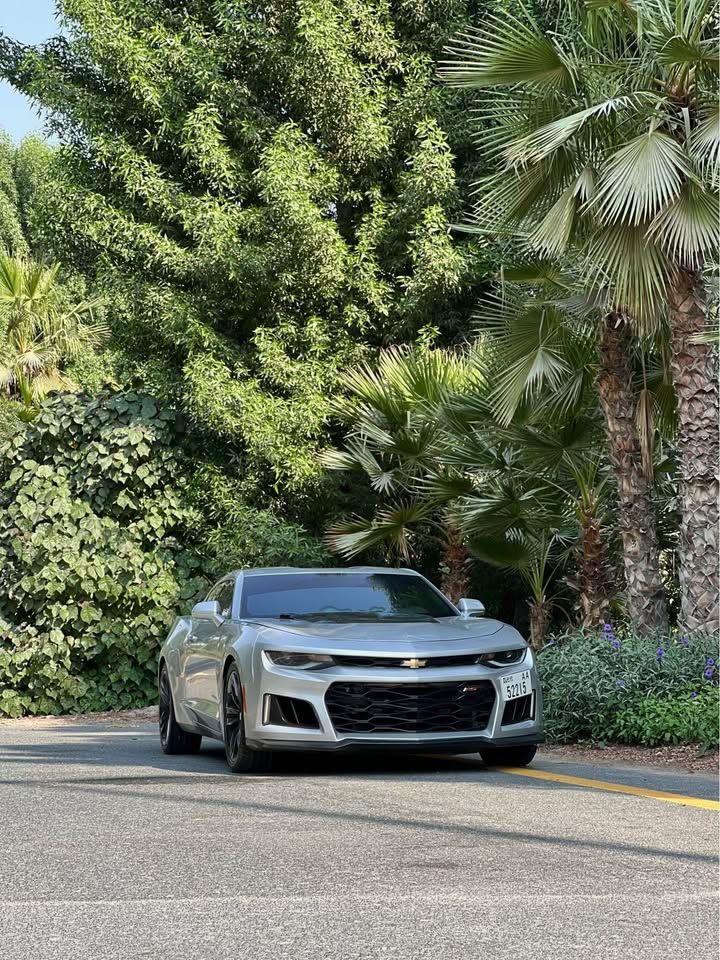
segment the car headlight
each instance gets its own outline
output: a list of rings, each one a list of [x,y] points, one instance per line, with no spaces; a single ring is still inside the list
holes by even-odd
[[[335,659],[329,655],[314,653],[310,653],[274,651],[265,651],[269,659],[274,663],[281,666],[303,669],[307,669],[318,668],[332,665]]]
[[[510,650],[481,654],[478,658],[477,662],[486,666],[495,667],[502,667],[513,664],[520,663],[525,657],[527,648],[519,648]]]

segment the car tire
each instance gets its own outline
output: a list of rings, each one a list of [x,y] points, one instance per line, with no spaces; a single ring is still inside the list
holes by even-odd
[[[227,763],[231,770],[237,773],[266,771],[270,767],[272,755],[269,751],[260,751],[249,748],[245,742],[242,687],[238,667],[233,662],[226,672],[223,687],[223,736]]]
[[[202,736],[197,734],[184,731],[177,723],[168,672],[166,664],[162,664],[159,677],[159,726],[161,749],[168,755],[193,754],[198,752],[201,746]]]
[[[480,755],[484,763],[488,766],[511,766],[515,767],[526,766],[532,762],[537,750],[537,745],[533,745],[502,748],[489,748],[484,750],[480,750]]]

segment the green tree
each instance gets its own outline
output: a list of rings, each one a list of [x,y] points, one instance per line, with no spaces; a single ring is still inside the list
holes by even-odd
[[[35,136],[25,138],[21,144],[16,146],[7,135],[0,132],[0,247],[17,256],[41,255],[40,234],[42,230],[37,218],[36,199],[51,175],[53,151],[46,142]]]
[[[573,244],[582,253],[588,285],[607,288],[609,313],[628,313],[645,328],[666,308],[670,317],[673,380],[677,396],[681,474],[681,623],[688,628],[718,628],[718,489],[717,472],[718,400],[716,352],[702,336],[707,317],[701,269],[715,254],[718,211],[716,169],[719,148],[717,100],[717,21],[714,4],[706,0],[636,0],[621,4],[602,0],[585,8],[575,3],[564,5],[552,32],[530,17],[487,18],[484,26],[453,43],[440,69],[444,79],[460,87],[489,90],[483,102],[488,129],[483,143],[495,170],[479,184],[474,216],[481,229],[519,234],[540,256],[559,257]]]
[[[67,35],[34,50],[0,36],[0,73],[44,107],[59,141],[52,187],[42,193],[46,246],[91,275],[92,285],[112,302],[114,342],[121,356],[115,377],[122,382],[137,379],[155,394],[181,405],[198,431],[222,440],[224,462],[242,460],[242,471],[261,474],[273,489],[300,492],[322,476],[312,452],[327,436],[328,397],[336,390],[338,370],[361,359],[362,349],[414,339],[425,327],[436,327],[446,341],[462,337],[484,272],[483,245],[473,238],[453,243],[446,225],[460,213],[463,194],[476,171],[462,95],[447,92],[434,83],[434,61],[448,36],[481,8],[474,0],[389,5],[378,0],[267,0],[259,4],[194,0],[181,4],[164,0],[63,0]]]
[[[558,382],[566,381],[569,389],[565,402],[570,406],[590,377],[594,379],[603,412],[608,454],[618,493],[618,524],[623,543],[626,614],[641,633],[654,633],[668,626],[651,487],[654,433],[653,420],[673,420],[667,409],[667,395],[656,389],[653,397],[644,383],[638,390],[635,373],[637,354],[644,369],[645,355],[623,316],[598,309],[597,297],[574,280],[569,263],[564,272],[545,263],[503,269],[501,293],[482,302],[477,313],[482,327],[492,331],[503,358],[494,371],[494,388],[491,398],[495,413],[501,423],[509,423],[521,403],[537,402],[547,388],[554,390]],[[652,418],[653,407],[663,416]]]

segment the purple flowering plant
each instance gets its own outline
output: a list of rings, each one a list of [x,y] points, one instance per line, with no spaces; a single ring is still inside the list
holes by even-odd
[[[556,638],[557,644],[540,652],[537,661],[545,696],[546,729],[550,737],[560,740],[594,737],[611,728],[617,717],[625,717],[639,739],[626,742],[663,742],[667,733],[674,737],[676,729],[689,729],[682,711],[693,705],[692,716],[700,709],[705,726],[709,715],[717,718],[717,690],[720,672],[717,638],[701,633],[675,633],[642,638],[629,626],[604,622],[597,631],[572,630]],[[621,724],[617,719],[617,734],[622,733]],[[691,723],[700,724],[699,713]],[[675,727],[671,723],[672,718],[680,718]]]

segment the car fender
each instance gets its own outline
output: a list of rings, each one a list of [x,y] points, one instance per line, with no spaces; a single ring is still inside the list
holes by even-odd
[[[224,686],[224,680],[227,666],[230,660],[234,661],[238,668],[245,697],[253,686],[254,674],[254,650],[257,637],[257,631],[253,626],[240,622],[237,625],[236,637],[228,643],[223,653],[222,659],[218,666],[217,682],[218,686],[218,701],[220,705],[220,712],[222,717]]]
[[[173,700],[177,708],[178,702],[182,700],[181,679],[181,651],[191,630],[191,619],[188,615],[176,619],[161,649],[159,657],[159,664],[164,661],[167,666]]]

